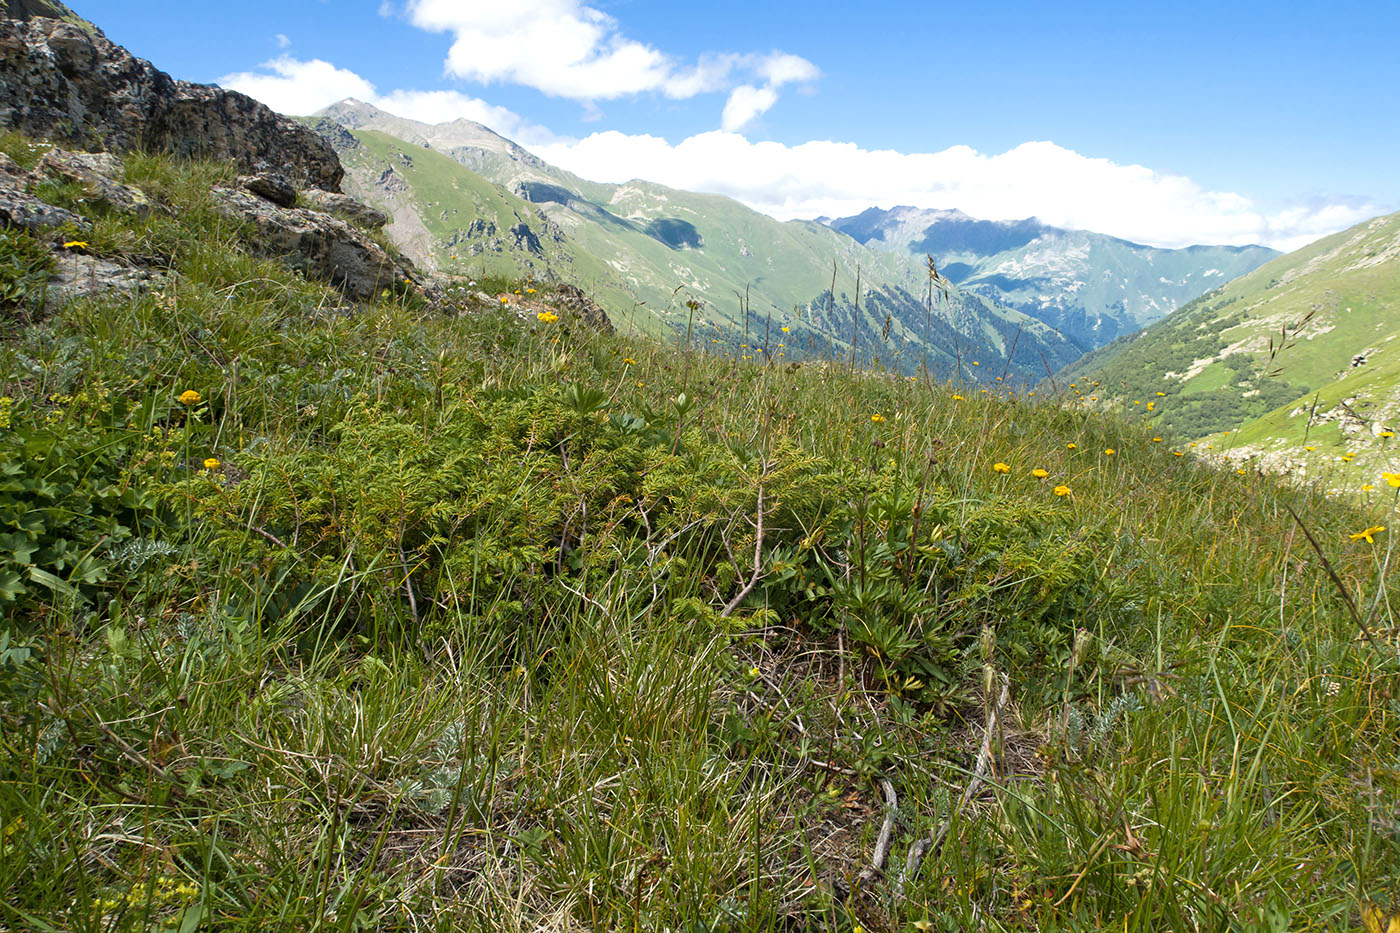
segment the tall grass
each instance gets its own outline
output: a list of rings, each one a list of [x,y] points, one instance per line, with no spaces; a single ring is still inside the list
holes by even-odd
[[[198,209],[214,167],[138,158],[128,174],[177,209],[145,227],[103,217],[91,248],[128,256],[163,248],[177,275],[142,297],[76,303],[35,324],[7,326],[0,362],[14,430],[38,437],[132,437],[111,478],[159,498],[121,560],[103,540],[74,543],[108,559],[104,578],[20,595],[0,627],[0,921],[14,929],[855,930],[996,929],[1263,930],[1352,928],[1366,905],[1400,911],[1400,702],[1390,539],[1351,540],[1356,530],[1393,522],[1394,501],[1372,511],[1203,464],[1131,424],[1042,395],[922,382],[821,361],[786,367],[742,362],[535,316],[535,306],[433,309],[406,295],[347,311],[334,292],[248,254],[239,230]],[[982,787],[957,809],[984,740],[984,670],[1012,685]],[[1366,642],[1288,509],[1295,509],[1378,636]],[[897,794],[891,858],[862,883],[885,812],[881,780]],[[899,878],[909,848],[948,822],[947,836],[911,878]],[[7,462],[5,476],[58,475],[33,459]]]

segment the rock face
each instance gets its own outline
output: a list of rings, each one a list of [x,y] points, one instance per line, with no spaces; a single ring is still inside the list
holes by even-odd
[[[125,150],[142,148],[191,157],[233,159],[244,173],[276,170],[297,184],[337,191],[344,172],[331,145],[313,131],[281,116],[243,94],[210,86],[178,81],[104,37],[100,31],[41,15],[54,4],[45,0],[4,0],[6,13],[12,8],[40,13],[32,18],[0,20],[0,126],[85,149]]]
[[[0,17],[26,20],[36,17],[43,17],[81,23],[85,22],[62,3],[55,0],[0,0]]]
[[[414,288],[432,300],[441,298],[441,287],[424,278],[407,258],[391,256],[371,239],[346,221],[319,211],[279,206],[248,191],[221,187],[212,190],[217,209],[231,217],[252,223],[258,228],[257,241],[269,255],[281,257],[293,267],[303,269],[308,275],[331,281],[352,299],[366,300],[385,289]]]

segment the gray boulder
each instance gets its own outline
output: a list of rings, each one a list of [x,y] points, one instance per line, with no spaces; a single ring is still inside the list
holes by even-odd
[[[134,292],[162,279],[162,275],[145,269],[130,267],[96,257],[74,252],[57,252],[55,256],[55,270],[45,293],[45,306],[52,310],[73,299]]]
[[[243,172],[280,171],[296,184],[338,190],[344,171],[331,145],[309,129],[279,115],[246,95],[212,86],[178,81],[104,37],[100,30],[42,16],[0,20],[0,126],[81,148],[114,150],[149,149],[183,156],[233,160]]]
[[[41,236],[55,229],[66,225],[80,231],[90,230],[90,226],[84,218],[66,209],[49,204],[25,192],[25,179],[23,175],[15,175],[8,172],[0,172],[0,225],[19,227],[37,236]]]
[[[122,212],[145,216],[158,208],[139,188],[117,181],[124,171],[122,160],[109,153],[80,153],[55,148],[46,153],[35,168],[34,177],[45,177],[77,184],[86,190],[92,200],[104,203]]]
[[[238,179],[239,183],[244,189],[281,207],[291,207],[295,205],[297,197],[296,188],[283,176],[277,173],[266,172],[251,176],[245,176]]]
[[[216,208],[226,215],[255,225],[258,232],[256,240],[268,255],[280,257],[294,268],[303,269],[307,275],[334,283],[350,298],[360,300],[371,298],[386,289],[412,288],[434,301],[442,300],[441,287],[423,277],[407,258],[392,256],[362,232],[343,220],[321,212],[300,208],[281,207],[243,190],[219,187],[212,189]]]
[[[317,189],[309,189],[301,195],[306,205],[317,210],[334,214],[360,226],[371,229],[377,229],[386,225],[390,219],[387,214],[350,196]]]

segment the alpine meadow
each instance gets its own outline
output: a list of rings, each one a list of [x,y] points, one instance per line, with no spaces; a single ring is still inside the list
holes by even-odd
[[[761,196],[739,188],[745,160],[726,164],[734,189],[588,175],[589,145],[636,143],[668,172],[684,145],[613,128],[638,106],[659,123],[721,87],[727,147],[764,125],[792,167],[821,147],[783,143],[778,115],[839,83],[793,53],[659,52],[643,5],[521,2],[555,32],[594,43],[563,86],[533,64],[485,72],[513,10],[422,0],[334,12],[413,59],[430,40],[456,79],[414,101],[275,39],[281,58],[213,85],[176,79],[102,31],[145,22],[50,0],[0,1],[0,931],[598,931],[911,933],[915,931],[1400,931],[1400,215],[1339,199],[1311,228],[1287,210],[1244,232],[1188,238],[1079,227],[1050,200],[976,214],[979,179],[1006,166],[988,158],[960,184],[967,204],[836,195],[809,211],[793,175]],[[464,89],[583,110],[579,140],[518,122],[529,145],[449,105]],[[318,73],[350,85],[297,111],[268,98],[283,73],[304,96]],[[650,53],[649,86],[587,86]],[[796,44],[755,12],[753,46]],[[892,185],[909,153],[865,151]],[[205,11],[165,11],[190,43]],[[1242,196],[1206,190],[1200,201],[1227,212]]]

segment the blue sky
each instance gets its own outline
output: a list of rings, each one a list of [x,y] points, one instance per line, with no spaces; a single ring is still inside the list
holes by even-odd
[[[244,0],[239,4],[75,0],[71,5],[118,41],[178,77],[238,87],[289,113],[352,95],[427,123],[464,116],[486,123],[580,175],[617,182],[636,175],[680,187],[723,192],[780,217],[849,213],[873,204],[913,203],[998,218],[1029,216],[1171,246],[1194,242],[1265,242],[1286,249],[1374,214],[1400,208],[1400,62],[1400,3],[1178,2],[1167,6],[1117,2],[847,3],[677,3],[634,0]]]

